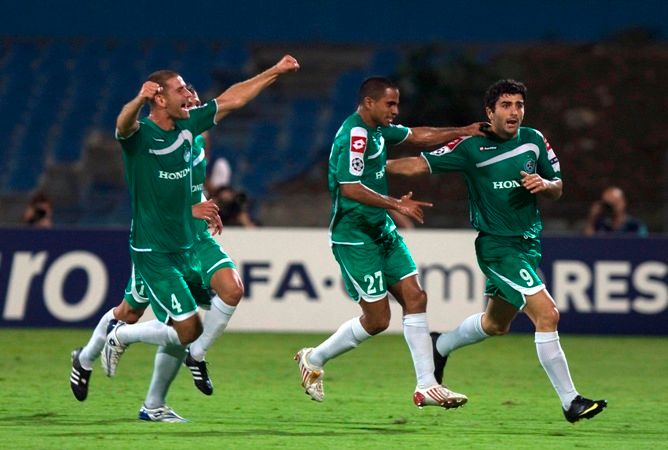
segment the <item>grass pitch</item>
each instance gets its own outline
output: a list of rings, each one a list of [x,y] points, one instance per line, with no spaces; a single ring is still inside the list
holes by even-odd
[[[445,378],[452,389],[468,394],[470,403],[458,410],[413,407],[414,371],[402,335],[378,336],[351,352],[331,361],[326,368],[324,404],[313,402],[300,390],[297,366],[291,357],[300,347],[317,345],[325,335],[232,333],[224,335],[207,356],[215,387],[214,395],[208,398],[197,391],[185,366],[173,384],[167,403],[192,422],[185,424],[147,423],[136,419],[150,380],[154,347],[136,343],[123,355],[116,378],[106,378],[98,364],[93,373],[88,400],[80,404],[69,390],[70,351],[88,340],[88,330],[0,329],[0,448],[35,449],[215,448],[219,449],[270,448],[303,449],[391,449],[399,448],[532,449],[668,449],[668,338],[654,338],[561,336],[576,386],[584,396],[607,399],[610,407],[594,419],[571,425],[564,420],[558,399],[536,357],[532,335],[510,335],[458,350],[449,360]]]

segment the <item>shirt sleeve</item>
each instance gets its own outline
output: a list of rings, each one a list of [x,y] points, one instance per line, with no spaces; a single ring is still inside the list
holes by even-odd
[[[193,136],[199,135],[215,125],[215,117],[217,110],[217,104],[214,98],[200,107],[191,109],[190,112],[190,118],[186,120],[188,129],[192,132]]]
[[[460,171],[464,171],[467,166],[467,158],[466,147],[463,143],[462,139],[456,139],[445,146],[430,152],[422,152],[421,155],[427,162],[431,173],[439,173]]]
[[[560,165],[559,160],[547,139],[540,133],[538,133],[542,141],[542,145],[539,145],[540,150],[537,165],[537,173],[546,179],[550,180],[557,179],[561,179]]]
[[[130,135],[126,137],[123,137],[118,134],[118,130],[115,130],[114,136],[116,140],[120,143],[122,150],[128,153],[132,153],[138,149],[141,148],[144,141],[144,134],[143,129],[145,125],[141,122],[139,122],[139,127]]]
[[[343,135],[338,138],[334,144],[339,154],[336,169],[336,178],[339,183],[348,183],[361,182],[365,167],[365,154],[367,150],[367,145],[368,131],[362,127],[353,127],[348,134]]]
[[[389,126],[381,128],[381,132],[384,139],[387,145],[396,145],[401,143],[406,140],[410,133],[410,128],[406,127],[402,125],[395,125],[393,124]]]

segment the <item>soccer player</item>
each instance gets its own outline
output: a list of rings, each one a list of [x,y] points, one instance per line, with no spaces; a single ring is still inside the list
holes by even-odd
[[[188,103],[192,96],[181,76],[177,72],[163,70],[152,74],[143,85],[138,95],[124,106],[118,117],[116,135],[121,143],[132,204],[133,215],[130,239],[130,252],[134,267],[142,277],[150,303],[157,320],[131,325],[115,322],[109,331],[103,352],[103,366],[108,376],[114,374],[121,354],[130,343],[139,341],[159,345],[189,345],[202,333],[202,324],[197,313],[197,304],[188,287],[188,281],[198,280],[198,269],[201,264],[193,249],[195,238],[191,217],[192,166],[196,155],[193,155],[193,138],[217,123],[229,113],[244,106],[283,74],[299,69],[299,64],[292,56],[286,55],[272,67],[250,79],[234,85],[200,108],[188,109]],[[139,113],[146,102],[150,103],[150,114],[139,121]],[[209,208],[206,218],[209,222],[214,221],[215,208]]]
[[[217,217],[209,202],[204,201],[203,192],[206,171],[205,140],[203,135],[199,135],[193,141],[194,157],[192,176],[193,226],[196,232],[194,249],[201,264],[200,271],[201,277],[196,283],[188,282],[188,286],[198,305],[207,310],[204,318],[203,333],[187,350],[182,346],[160,346],[157,351],[153,377],[146,400],[140,411],[139,419],[170,422],[185,420],[165,405],[167,390],[177,373],[182,360],[190,370],[196,387],[207,396],[213,394],[213,388],[204,359],[206,351],[224,330],[243,294],[243,285],[233,262],[221,246],[210,235],[205,217]],[[72,352],[71,388],[76,398],[81,401],[86,400],[93,363],[103,348],[109,322],[113,320],[133,324],[142,316],[149,302],[141,276],[133,270],[121,303],[103,316],[86,346]],[[193,96],[189,101],[189,106],[198,107],[201,103],[195,88],[187,85]],[[221,222],[213,222],[214,234],[220,231]],[[208,287],[212,287],[219,294],[210,299]]]
[[[487,279],[485,293],[489,299],[485,312],[469,316],[455,330],[442,334],[432,333],[436,380],[440,380],[449,354],[458,348],[479,342],[490,336],[506,334],[519,310],[523,310],[535,325],[535,341],[538,358],[560,399],[566,419],[571,422],[593,417],[607,406],[606,400],[591,400],[580,395],[573,384],[557,330],[559,314],[554,301],[536,272],[541,258],[540,235],[542,223],[537,205],[537,195],[556,201],[563,194],[559,161],[549,143],[538,130],[521,126],[525,112],[526,88],[522,83],[512,80],[500,80],[489,87],[484,98],[485,110],[491,125],[487,136],[470,136],[454,140],[436,151],[424,152],[419,156],[387,161],[386,171],[391,174],[414,175],[426,173],[463,172],[468,190],[471,222],[479,233],[475,245],[479,265]]]
[[[417,387],[414,393],[414,402],[419,407],[431,405],[453,408],[463,405],[467,400],[466,396],[451,391],[435,381],[431,346],[426,315],[427,298],[418,281],[415,263],[387,211],[394,210],[419,222],[423,222],[423,208],[432,204],[414,200],[410,192],[398,199],[388,196],[385,169],[388,146],[404,143],[414,146],[433,148],[459,136],[481,133],[479,123],[462,128],[438,128],[426,127],[410,128],[392,124],[398,113],[400,91],[394,83],[384,78],[374,77],[364,81],[359,90],[357,110],[344,121],[335,137],[329,159],[329,189],[333,200],[329,231],[331,250],[340,267],[349,296],[360,305],[363,314],[346,322],[331,336],[315,348],[303,348],[295,355],[301,374],[301,382],[306,394],[316,401],[324,401],[323,378],[324,366],[328,361],[348,351],[387,328],[390,318],[388,291],[394,296],[403,308],[404,335],[410,349],[417,377]]]

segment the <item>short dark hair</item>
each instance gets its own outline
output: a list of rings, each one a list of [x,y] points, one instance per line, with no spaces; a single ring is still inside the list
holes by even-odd
[[[166,82],[170,79],[180,76],[180,74],[172,70],[159,70],[152,73],[147,77],[146,81],[151,81],[156,83],[165,88]]]
[[[168,70],[164,69],[165,70],[159,70],[152,73],[147,77],[146,81],[151,81],[159,84],[164,91],[166,88],[166,82],[171,79],[180,76],[180,74],[172,70]],[[154,104],[154,99],[151,99],[150,102],[151,108]]]
[[[191,82],[186,84],[186,89],[191,93],[194,95],[199,96],[198,92],[197,91]]]
[[[489,108],[494,111],[496,103],[501,96],[505,94],[521,94],[524,100],[526,101],[527,88],[523,83],[512,79],[502,79],[491,85],[487,90],[484,97],[484,106]]]
[[[375,100],[382,98],[387,88],[394,89],[399,89],[396,83],[384,77],[370,77],[363,81],[360,87],[358,95],[358,104],[362,103],[365,97],[369,97]]]

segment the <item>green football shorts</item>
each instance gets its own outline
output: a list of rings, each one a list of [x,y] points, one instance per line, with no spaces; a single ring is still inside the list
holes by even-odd
[[[397,232],[394,231],[370,244],[358,245],[349,245],[333,244],[332,249],[334,256],[340,267],[347,291],[351,298],[356,301],[362,299],[367,302],[373,302],[383,299],[387,294],[387,287],[396,284],[401,280],[417,273],[416,265],[403,239]]]
[[[523,309],[526,304],[526,296],[535,294],[545,288],[543,282],[537,274],[537,268],[541,259],[541,247],[539,239],[519,237],[504,237],[480,233],[475,242],[476,254],[479,266],[487,278],[484,295],[500,297],[519,309]]]
[[[211,294],[209,290],[211,278],[218,269],[225,268],[236,268],[235,264],[220,245],[213,239],[209,233],[202,233],[196,237],[192,250],[200,263],[192,266],[198,273],[191,272],[185,280],[188,287],[198,306],[209,309],[211,304]],[[141,276],[137,273],[133,263],[133,272],[126,286],[124,300],[134,309],[145,309],[150,303],[145,284]]]
[[[200,262],[201,277],[205,286],[210,286],[211,278],[216,271],[222,268],[236,268],[235,264],[219,243],[207,232],[197,235],[194,242],[193,249]]]
[[[142,278],[134,269],[133,264],[133,272],[129,279],[125,289],[124,300],[130,305],[133,310],[141,310],[149,307],[150,301],[146,293],[146,287]],[[202,307],[206,310],[210,309],[211,301],[211,295],[207,286],[202,283],[199,276],[197,280],[189,281],[185,281],[198,306]]]
[[[182,321],[197,313],[197,303],[190,289],[189,283],[193,286],[202,286],[199,261],[196,257],[194,251],[192,249],[179,253],[142,252],[130,251],[135,269],[135,273],[143,279],[145,288],[144,293],[148,298],[156,318],[165,324],[171,319],[175,321]]]

